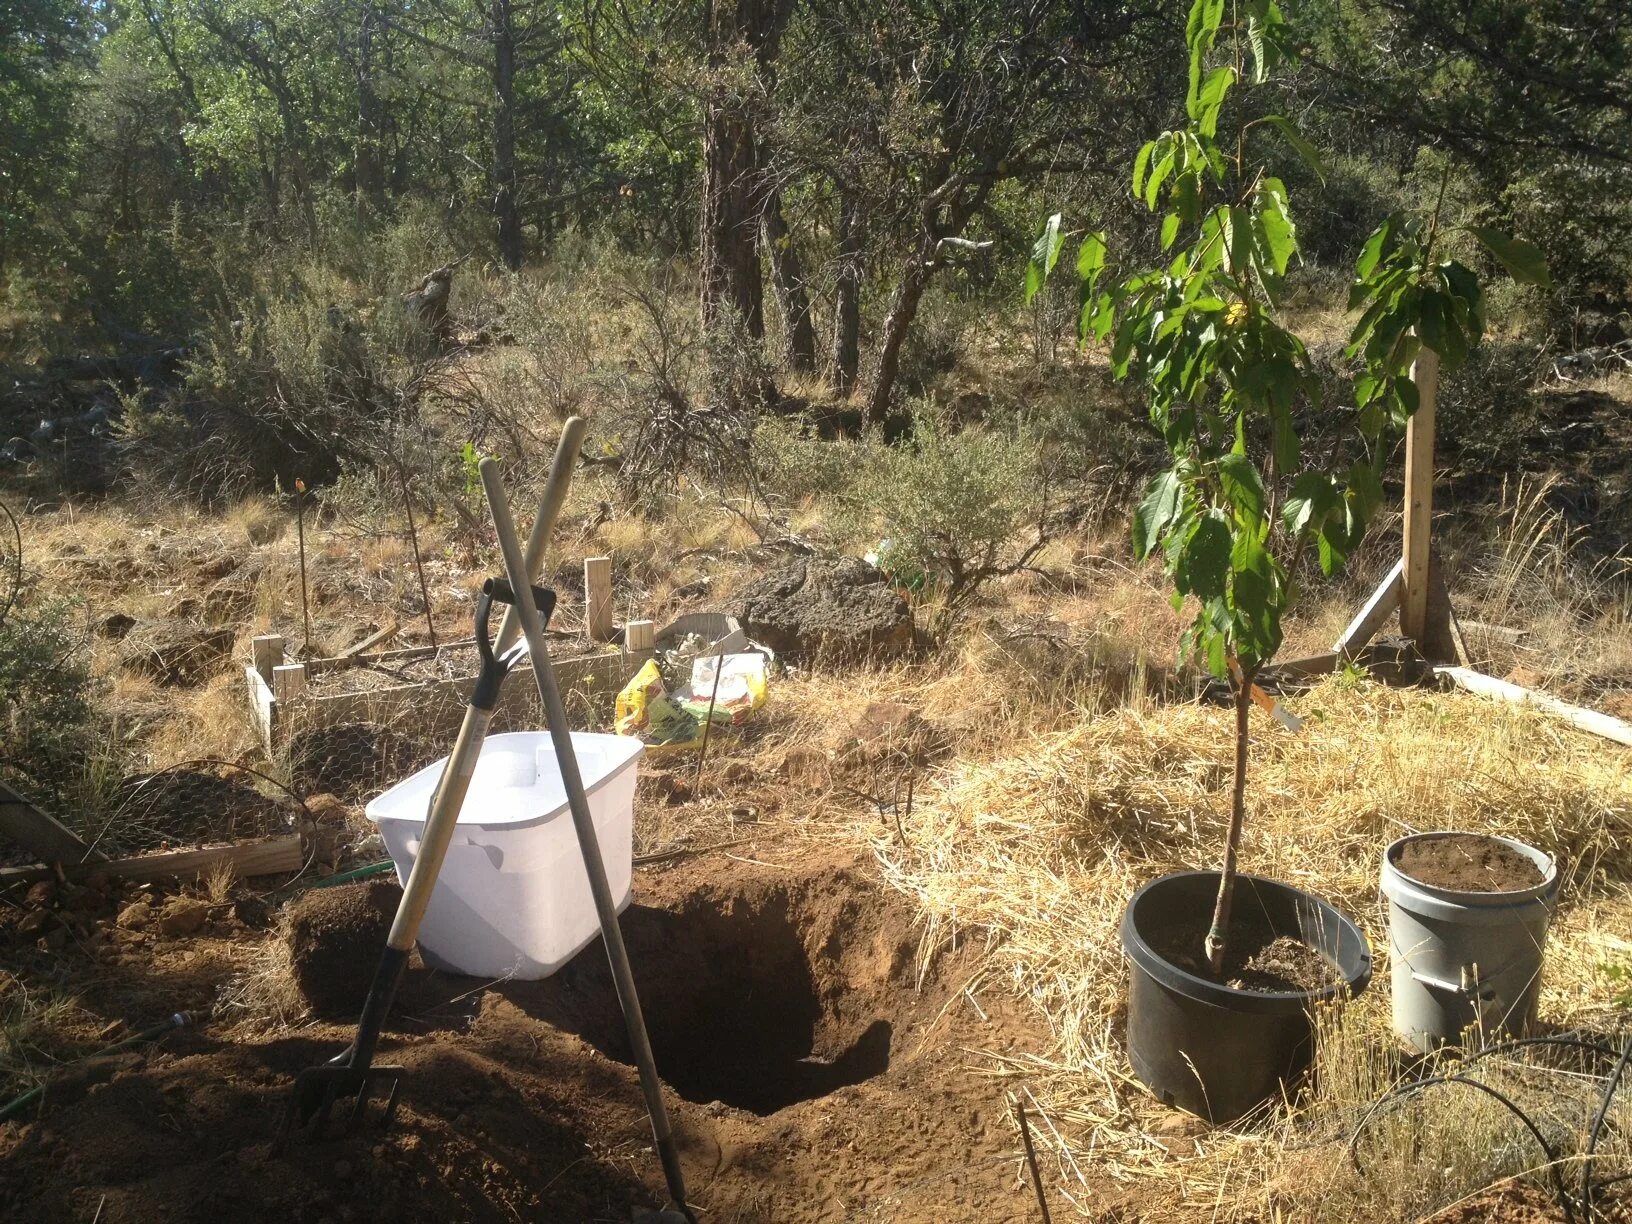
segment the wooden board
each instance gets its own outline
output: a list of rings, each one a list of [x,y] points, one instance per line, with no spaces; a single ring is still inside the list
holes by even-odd
[[[91,849],[79,836],[4,783],[0,783],[0,833],[47,862],[77,863],[83,860],[101,861],[106,857]]]
[[[1627,746],[1632,746],[1632,723],[1601,712],[1574,705],[1548,694],[1482,674],[1467,667],[1446,666],[1434,668],[1435,675],[1467,691],[1520,704],[1534,705],[1578,728]]]
[[[1431,350],[1422,349],[1412,370],[1420,403],[1407,424],[1402,558],[1403,580],[1400,609],[1402,634],[1422,644],[1428,612],[1430,579],[1436,413],[1440,357]]]
[[[138,881],[165,879],[195,879],[209,876],[226,862],[240,878],[300,871],[306,860],[300,837],[293,833],[264,840],[168,852],[110,861],[77,863],[63,866],[63,873],[70,879],[99,874],[107,874]],[[37,865],[0,869],[0,887],[54,877],[55,868]]]
[[[1390,570],[1371,596],[1357,613],[1334,645],[1333,651],[1352,660],[1364,649],[1399,605],[1403,582],[1404,561],[1403,557]]]
[[[1266,681],[1285,679],[1315,677],[1332,673],[1337,669],[1340,657],[1335,651],[1316,655],[1268,664],[1262,671],[1259,678]]]
[[[294,732],[352,722],[405,724],[424,734],[456,731],[474,681],[470,676],[396,685],[356,692],[316,695],[309,688],[295,700],[280,701],[252,667],[245,669],[251,711],[268,752],[275,752]],[[564,696],[571,692],[615,695],[644,660],[615,649],[555,662],[557,679]],[[514,717],[526,712],[537,695],[527,663],[514,668],[501,691],[498,711]]]
[[[1456,627],[1449,591],[1438,556],[1431,549],[1428,602],[1418,647],[1425,659],[1436,664],[1468,664],[1471,659]]]

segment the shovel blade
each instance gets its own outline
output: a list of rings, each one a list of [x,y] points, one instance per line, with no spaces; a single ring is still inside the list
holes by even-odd
[[[292,1141],[316,1142],[364,1129],[381,1129],[389,1125],[395,1112],[404,1068],[397,1066],[372,1066],[360,1068],[332,1064],[309,1068],[299,1074],[273,1146],[276,1151]]]

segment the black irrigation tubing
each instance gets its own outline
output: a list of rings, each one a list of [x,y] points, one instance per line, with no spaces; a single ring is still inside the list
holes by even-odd
[[[1589,1134],[1582,1171],[1581,1194],[1584,1207],[1590,1220],[1592,1213],[1594,1187],[1591,1172],[1598,1144],[1604,1130],[1613,1098],[1632,1058],[1632,1036],[1628,1036],[1607,1084],[1600,1105]]]
[[[1359,1141],[1366,1128],[1388,1103],[1414,1095],[1427,1088],[1455,1082],[1478,1089],[1500,1102],[1524,1124],[1547,1157],[1557,1201],[1567,1224],[1576,1221],[1576,1206],[1564,1181],[1559,1158],[1533,1119],[1511,1099],[1494,1088],[1467,1075],[1465,1070],[1483,1059],[1523,1049],[1541,1047],[1578,1049],[1618,1061],[1607,1079],[1585,1146],[1579,1196],[1581,1209],[1589,1222],[1594,1216],[1593,1200],[1598,1190],[1632,1180],[1632,1173],[1597,1181],[1591,1176],[1597,1148],[1604,1132],[1613,1100],[1632,1058],[1632,1036],[1628,1037],[1620,1049],[1587,1036],[1562,1034],[1512,1040],[1489,1046],[1466,1056],[1458,1073],[1427,1077],[1397,1086],[1374,1101],[1356,1124],[1348,1145],[1349,1159],[1357,1174],[1365,1175],[1359,1156]]]

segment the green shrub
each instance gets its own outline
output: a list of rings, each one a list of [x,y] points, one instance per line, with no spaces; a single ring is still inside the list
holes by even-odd
[[[862,444],[850,440],[822,438],[808,416],[766,414],[754,426],[750,449],[759,488],[768,498],[782,505],[794,505],[815,496],[841,494],[852,482],[863,451]]]
[[[1031,561],[1047,541],[1049,482],[1039,464],[1034,440],[1021,434],[990,427],[953,433],[945,430],[920,410],[911,441],[892,446],[872,444],[840,516],[851,533],[879,540],[878,553],[884,566],[910,578],[921,574],[938,593],[949,613],[958,611],[989,579],[1013,573]]]
[[[79,605],[67,599],[51,599],[13,607],[0,623],[0,766],[20,771],[31,781],[31,789],[52,795],[74,791],[83,773],[93,738],[94,681],[89,666]]]
[[[286,293],[276,298],[239,300],[215,314],[176,392],[140,397],[128,404],[122,427],[122,448],[126,469],[141,489],[179,490],[212,502],[291,484],[299,477],[314,485],[334,480],[344,464],[372,459],[397,424],[412,420],[429,375],[441,362],[432,338],[392,298],[360,308],[348,304],[347,283],[316,269],[296,278]]]

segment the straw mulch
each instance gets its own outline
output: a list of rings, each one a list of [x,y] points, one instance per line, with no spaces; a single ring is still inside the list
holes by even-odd
[[[1042,1135],[1056,1186],[1092,1213],[1090,1182],[1109,1174],[1130,1183],[1161,1177],[1177,1218],[1337,1218],[1360,1207],[1354,1186],[1338,1193],[1341,1159],[1327,1151],[1310,1177],[1306,1151],[1334,1139],[1343,1119],[1396,1075],[1388,1050],[1386,930],[1376,896],[1379,859],[1387,843],[1409,832],[1451,828],[1513,835],[1560,857],[1566,865],[1563,898],[1551,940],[1542,1016],[1559,1025],[1602,1022],[1613,990],[1605,968],[1632,959],[1632,754],[1530,711],[1465,695],[1396,690],[1336,677],[1288,703],[1310,722],[1294,735],[1256,714],[1242,869],[1288,881],[1326,898],[1363,923],[1378,960],[1378,979],[1363,1002],[1338,1019],[1322,1060],[1338,1059],[1313,1099],[1231,1131],[1174,1142],[1172,1120],[1132,1080],[1120,1043],[1126,978],[1116,930],[1124,904],[1139,884],[1168,870],[1215,866],[1227,820],[1233,744],[1230,711],[1196,704],[1118,708],[1020,744],[996,763],[956,765],[937,795],[912,813],[905,847],[881,832],[875,848],[890,880],[922,904],[933,945],[955,930],[994,940],[984,986],[1005,985],[1034,1003],[1047,1020],[1054,1041],[1028,1059],[997,1059],[996,1069],[1021,1081],[1048,1117]],[[1405,1198],[1368,1202],[1373,1218],[1411,1218]]]

